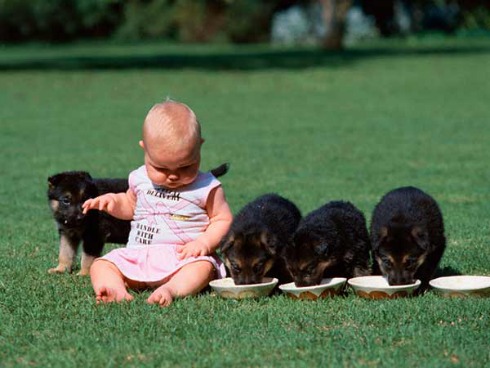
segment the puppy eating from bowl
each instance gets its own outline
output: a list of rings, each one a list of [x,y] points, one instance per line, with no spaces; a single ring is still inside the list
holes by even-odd
[[[332,201],[311,212],[302,219],[293,237],[293,243],[288,245],[282,252],[288,269],[297,287],[319,285],[324,278],[343,277],[347,278],[370,275],[370,243],[364,216],[352,203],[341,201]]]
[[[415,187],[402,187],[392,190],[384,195],[374,209],[371,224],[371,238],[373,255],[375,260],[375,274],[381,273],[388,281],[389,285],[404,285],[413,283],[417,279],[422,282],[421,290],[426,289],[436,270],[446,247],[442,214],[437,203],[430,195]]]
[[[246,205],[235,216],[229,231],[223,240],[220,247],[224,262],[236,285],[255,284],[261,283],[265,276],[274,277],[278,279],[280,283],[291,281],[290,276],[286,269],[283,259],[280,257],[281,249],[291,242],[291,238],[301,218],[301,214],[298,208],[290,201],[276,194],[264,194]]]

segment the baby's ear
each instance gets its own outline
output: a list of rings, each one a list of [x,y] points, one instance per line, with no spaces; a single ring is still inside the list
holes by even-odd
[[[143,140],[140,140],[139,142],[139,146],[144,150],[145,149]]]

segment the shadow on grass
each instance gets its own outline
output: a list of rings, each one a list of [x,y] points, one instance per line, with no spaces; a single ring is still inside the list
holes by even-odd
[[[126,69],[177,69],[190,68],[204,70],[249,70],[272,69],[301,69],[314,66],[341,67],[367,59],[383,57],[402,58],[422,56],[443,56],[485,54],[490,53],[490,44],[481,46],[422,47],[395,47],[360,49],[352,49],[339,52],[324,51],[320,49],[302,50],[269,50],[246,52],[242,50],[235,52],[212,52],[204,54],[200,53],[156,52],[149,55],[100,55],[100,49],[97,55],[69,55],[50,56],[34,55],[14,60],[0,60],[0,71],[31,70]],[[132,50],[129,46],[127,53]]]
[[[463,274],[458,270],[453,268],[454,267],[447,266],[446,267],[440,268],[437,269],[435,273],[434,278],[440,277],[453,276],[458,276]]]

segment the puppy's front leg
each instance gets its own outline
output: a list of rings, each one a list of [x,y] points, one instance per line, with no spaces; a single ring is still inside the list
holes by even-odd
[[[96,257],[87,253],[84,251],[82,252],[81,261],[81,268],[77,275],[81,276],[85,276],[89,275],[90,268]]]
[[[85,233],[83,236],[83,245],[81,259],[81,268],[77,275],[84,276],[89,275],[90,268],[95,259],[101,256],[102,252],[105,242],[106,238],[96,233]]]
[[[80,240],[75,238],[70,238],[64,233],[60,233],[59,261],[57,267],[48,270],[49,273],[58,273],[71,272],[73,263],[75,258]]]

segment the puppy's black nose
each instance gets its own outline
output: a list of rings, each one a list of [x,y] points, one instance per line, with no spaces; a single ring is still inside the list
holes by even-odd
[[[258,278],[254,277],[244,277],[242,278],[238,278],[235,280],[234,281],[236,285],[244,285],[261,283],[261,279],[259,280]]]
[[[294,282],[296,287],[301,287],[310,286],[313,284],[310,281],[302,278],[294,278]]]
[[[394,276],[396,277],[388,277],[388,283],[391,285],[406,285],[411,284],[415,281],[411,278],[397,276],[399,277]]]

